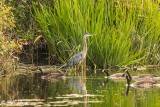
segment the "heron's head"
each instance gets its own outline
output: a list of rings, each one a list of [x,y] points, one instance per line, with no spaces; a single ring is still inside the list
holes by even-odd
[[[84,37],[93,36],[95,34],[90,34],[86,33],[85,35],[84,33]]]

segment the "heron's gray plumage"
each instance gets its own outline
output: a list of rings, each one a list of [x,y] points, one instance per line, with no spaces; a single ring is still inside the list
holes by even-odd
[[[77,54],[70,58],[65,65],[64,68],[66,68],[76,65],[80,64],[83,60],[84,58],[83,57],[83,53],[81,52]]]
[[[83,42],[84,47],[83,45],[83,51],[80,52],[75,55],[68,60],[67,63],[60,67],[61,68],[66,68],[77,65],[81,64],[84,59],[85,59],[87,51],[87,47],[86,38],[88,36],[92,36],[92,34],[86,34],[83,36],[83,40],[84,44]]]

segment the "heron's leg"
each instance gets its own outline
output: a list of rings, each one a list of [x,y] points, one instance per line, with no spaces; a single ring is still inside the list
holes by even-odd
[[[76,71],[79,72],[82,70],[80,65],[77,65],[76,68],[77,68]]]

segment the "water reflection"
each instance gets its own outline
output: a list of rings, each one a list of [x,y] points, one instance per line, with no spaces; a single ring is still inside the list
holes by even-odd
[[[28,75],[24,75],[10,76],[3,78],[1,78],[0,85],[0,99],[1,103],[0,105],[5,106],[9,106],[13,105],[18,106],[82,106],[86,107],[89,106],[93,106],[97,107],[99,106],[106,107],[125,106],[129,106],[133,107],[138,105],[139,104],[143,106],[144,106],[145,102],[155,107],[159,105],[159,97],[160,99],[159,92],[159,88],[153,88],[146,90],[141,90],[131,87],[126,87],[126,81],[113,81],[109,79],[105,79],[103,75],[99,74],[99,75],[95,74],[91,75],[87,75],[86,79],[86,75],[82,73],[84,75],[78,76],[66,76],[66,80],[62,81],[53,82],[53,80],[52,79],[46,80],[32,74]],[[150,104],[149,102],[154,102]]]
[[[1,97],[0,99],[1,101],[1,105],[7,105],[7,106],[11,104],[13,105],[15,104],[19,104],[17,105],[21,104],[22,100],[17,100],[20,99],[29,99],[27,98],[41,99],[41,97],[43,97],[42,91],[43,92],[45,93],[46,87],[44,87],[48,84],[46,83],[41,81],[41,79],[36,78],[36,79],[32,76],[23,75],[20,75],[16,76],[8,76],[4,78],[1,79],[0,87],[1,87],[0,93]]]
[[[87,95],[86,80],[86,75],[81,75],[83,76],[80,76],[69,79],[68,80],[67,82],[70,87],[73,87],[73,89],[72,93],[78,93],[78,94],[83,96],[84,106],[85,107],[87,106]]]

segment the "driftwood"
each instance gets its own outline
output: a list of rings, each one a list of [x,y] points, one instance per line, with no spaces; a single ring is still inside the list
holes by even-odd
[[[45,72],[49,72],[47,73],[53,72],[57,72],[59,68],[59,66],[54,66],[56,65],[52,66],[48,65],[44,66],[36,66],[32,64],[20,64],[22,65],[18,65],[17,68],[19,70],[28,70],[33,72],[37,72],[37,69],[36,68],[38,67],[42,69],[44,73]]]
[[[62,72],[59,70],[60,66],[52,65],[53,66],[48,65],[44,66],[36,66],[33,64],[21,64],[17,65],[17,67],[15,73],[28,73],[26,74],[31,73],[39,73],[41,72],[36,69],[37,67],[41,68],[44,73],[51,73]],[[110,67],[109,69],[105,69],[106,70],[123,70],[127,69],[133,71],[149,70],[150,69],[160,69],[160,65],[145,65],[145,66],[129,67],[119,68],[121,67]],[[104,69],[93,69],[89,69],[89,67],[87,67],[87,70],[89,70],[97,72],[104,70]],[[2,69],[1,72],[2,74]]]

